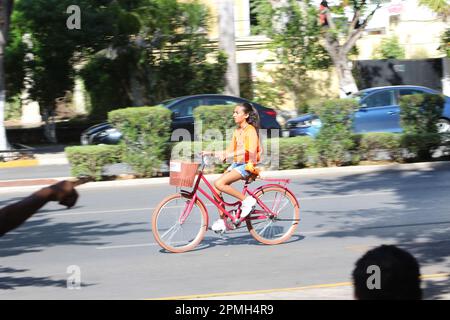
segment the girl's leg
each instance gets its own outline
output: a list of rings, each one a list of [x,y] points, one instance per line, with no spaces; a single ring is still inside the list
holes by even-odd
[[[231,184],[241,179],[242,177],[240,173],[236,170],[235,171],[234,169],[230,171],[221,176],[218,180],[216,180],[214,184],[215,188],[222,192],[224,192],[242,201],[245,199],[245,196],[239,191],[231,186]]]

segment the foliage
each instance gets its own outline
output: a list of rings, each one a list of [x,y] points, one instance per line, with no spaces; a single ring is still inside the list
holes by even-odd
[[[8,99],[5,106],[5,120],[18,119],[21,117],[21,102],[20,97],[21,96],[17,95],[13,97]]]
[[[441,39],[441,43],[440,50],[447,55],[445,56],[449,58],[450,58],[450,28],[448,28],[443,34]]]
[[[397,161],[401,161],[401,135],[394,133],[368,133],[366,134],[360,135],[357,139],[359,153],[362,159],[372,161],[376,160],[377,154],[380,150],[388,153],[390,159]]]
[[[444,105],[444,99],[442,95],[428,94],[417,94],[400,97],[400,123],[405,133],[410,134],[433,133],[437,133],[437,123],[442,114],[442,112]]]
[[[311,78],[308,72],[312,70],[326,70],[330,65],[331,61],[320,41],[320,27],[317,20],[318,11],[307,1],[304,5],[299,5],[298,1],[288,0],[286,6],[278,8],[271,7],[269,0],[261,0],[255,3],[253,10],[257,15],[259,32],[264,32],[272,41],[269,47],[275,55],[279,65],[276,70],[269,73],[275,82],[271,85],[280,89],[279,92],[286,91],[291,94],[297,107],[305,100],[313,97],[318,94],[314,90],[314,82]],[[266,91],[265,95],[273,97],[273,93],[263,85],[262,88]]]
[[[253,81],[254,95],[253,101],[260,104],[265,106],[269,106],[275,108],[284,104],[285,100],[283,93],[275,84],[277,83],[260,80]]]
[[[55,98],[60,97],[73,88],[74,78],[80,67],[84,67],[80,74],[85,81],[90,98],[94,117],[105,118],[107,112],[120,106],[131,105],[151,105],[167,98],[206,91],[217,93],[223,89],[226,64],[225,56],[208,47],[205,33],[208,17],[206,8],[197,1],[181,2],[174,0],[80,0],[75,3],[81,10],[81,29],[68,30],[66,22],[70,15],[65,10],[74,3],[70,0],[22,0],[17,2],[13,16],[14,20],[11,41],[8,54],[10,83],[15,92],[20,91],[23,82],[25,66],[30,69],[32,76],[31,98],[37,100],[43,109],[51,113],[55,106]],[[20,37],[25,33],[31,36],[32,47],[24,47]],[[24,66],[19,65],[25,53],[33,54],[35,58]]]
[[[121,144],[124,148],[124,161],[133,167],[136,173],[143,177],[156,175],[159,170],[161,165],[166,159],[168,145],[171,129],[171,111],[164,107],[158,106],[154,107],[132,107],[111,111],[108,115],[108,121],[124,135]]]
[[[102,171],[104,166],[110,164],[118,163],[122,161],[122,147],[115,145],[97,145],[93,146],[86,146],[66,147],[65,151],[71,167],[71,176],[81,176],[86,175],[94,178],[98,181],[102,179]]]
[[[96,57],[97,61],[87,65],[81,75],[93,86],[86,86],[92,101],[93,114],[98,117],[120,105],[152,105],[173,97],[207,92],[218,93],[224,88],[224,75],[226,68],[226,57],[221,53],[215,53],[211,47],[207,46],[208,42],[205,32],[207,26],[208,14],[204,6],[195,1],[187,3],[174,0],[138,0],[132,1],[114,2],[119,16],[127,17],[119,25],[128,25],[128,20],[132,21],[133,29],[119,28],[105,48],[102,58]],[[94,83],[100,70],[104,73],[95,85]],[[110,91],[116,89],[121,95],[110,95]]]
[[[318,160],[318,155],[314,139],[310,137],[296,137],[292,138],[279,138],[279,169],[283,170],[310,167],[316,165]],[[268,144],[270,147],[271,143]]]
[[[407,152],[413,155],[412,160],[417,161],[427,161],[432,159],[432,155],[436,148],[438,148],[441,144],[441,138],[440,134],[425,132],[420,133],[406,133],[402,135],[401,143],[402,147],[406,149]],[[411,158],[406,160],[411,161]]]
[[[295,169],[313,166],[317,163],[317,154],[314,143],[314,139],[310,137],[297,137],[293,138],[281,138],[267,139],[263,144],[265,148],[261,164],[263,167],[269,165],[274,169],[286,170],[289,169]],[[202,140],[204,141],[187,142],[185,141],[175,144],[172,150],[171,160],[200,161],[195,156],[200,150],[215,151],[224,150],[230,142],[226,140],[221,141],[219,140],[210,141]],[[223,173],[230,164],[221,164],[216,161],[213,166],[208,167],[205,172]],[[270,163],[263,157],[272,158],[278,155],[278,167],[274,168],[274,163]],[[271,149],[276,146],[276,150]],[[277,153],[272,155],[272,151]]]
[[[441,116],[444,105],[444,99],[442,95],[426,94],[420,94],[401,97],[400,102],[400,119],[401,125],[404,131],[404,135],[402,139],[402,145],[420,160],[430,160],[433,152],[441,143],[441,138],[438,133],[437,122]]]
[[[400,45],[398,37],[393,36],[391,37],[387,37],[382,39],[380,45],[374,50],[373,59],[405,59],[405,48]]]
[[[335,165],[339,166],[349,161],[346,157],[349,150],[354,147],[353,135],[351,130],[352,124],[352,115],[358,107],[358,101],[351,99],[337,99],[325,101],[321,104],[311,106],[311,111],[315,113],[320,119],[322,123],[321,129],[316,139],[316,145],[320,163],[325,166]]]
[[[219,105],[217,106],[200,106],[194,109],[193,113],[194,117],[195,125],[198,126],[201,124],[201,131],[202,137],[207,131],[220,133],[223,138],[218,140],[222,140],[227,137],[227,130],[231,141],[232,130],[237,126],[234,121],[233,114],[234,106],[230,105]]]
[[[425,6],[426,6],[439,15],[445,19],[449,16],[450,16],[450,4],[448,0],[419,0],[419,4]]]

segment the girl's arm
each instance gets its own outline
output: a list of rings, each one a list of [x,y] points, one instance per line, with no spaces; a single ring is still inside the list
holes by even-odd
[[[254,164],[258,163],[258,156],[259,138],[257,134],[256,130],[252,129],[254,130],[249,130],[247,135],[244,138],[244,153],[248,153],[248,156],[249,158],[245,160]]]

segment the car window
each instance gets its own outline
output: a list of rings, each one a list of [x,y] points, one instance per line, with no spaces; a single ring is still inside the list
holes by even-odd
[[[367,97],[367,98],[363,100],[363,106],[366,107],[370,108],[377,107],[394,105],[395,103],[394,94],[394,90],[387,90],[385,91],[377,92]]]
[[[211,106],[216,105],[235,105],[239,103],[238,101],[230,99],[217,97],[212,97],[210,98],[206,98],[205,101],[205,105]]]
[[[413,89],[400,89],[400,96],[410,95],[417,94],[424,94],[425,92],[419,90]]]
[[[200,99],[188,99],[190,100],[183,101],[173,106],[171,109],[172,112],[176,112],[178,113],[177,117],[185,117],[192,116],[193,114],[193,110],[200,105],[201,101]]]

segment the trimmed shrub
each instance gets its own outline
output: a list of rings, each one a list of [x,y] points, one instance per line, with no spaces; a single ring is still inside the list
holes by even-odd
[[[351,163],[353,159],[348,159],[349,152],[354,146],[353,134],[351,129],[352,125],[352,115],[358,108],[358,101],[351,99],[332,99],[324,102],[320,104],[311,106],[311,111],[315,113],[320,119],[322,123],[321,129],[316,138],[316,146],[320,163],[325,166],[329,166],[334,165],[339,166],[347,163]]]
[[[401,97],[400,102],[400,119],[404,134],[402,138],[402,145],[408,152],[413,154],[414,160],[419,161],[426,160],[430,160],[435,149],[441,145],[441,138],[438,133],[437,123],[442,114],[445,99],[441,95],[429,94],[415,94]]]
[[[395,161],[399,161],[402,159],[401,144],[401,140],[402,136],[400,134],[392,133],[366,133],[368,134],[359,135],[357,139],[358,141],[358,147],[359,153],[362,159],[366,160],[373,161],[377,160],[377,156],[380,151],[384,151],[388,154],[389,158]]]
[[[432,94],[416,94],[412,95],[404,96],[400,98],[400,118],[401,126],[405,134],[437,133],[437,123],[442,114],[445,99],[441,96]]]
[[[109,112],[108,117],[109,122],[113,124],[124,135],[121,144],[124,148],[124,161],[130,165],[139,176],[143,177],[147,177],[156,175],[160,169],[162,163],[167,160],[167,150],[170,146],[169,141],[171,133],[171,111],[164,107],[160,106],[154,107],[134,107],[116,110]]]
[[[441,146],[441,135],[437,133],[419,133],[415,134],[406,134],[402,135],[401,140],[401,144],[404,149],[410,154],[409,158],[413,161],[426,161],[432,159],[432,155],[437,147]]]
[[[230,135],[236,126],[232,115],[235,107],[234,105],[218,105],[216,106],[200,106],[196,108],[193,113],[196,125],[202,124],[201,133],[203,137],[207,130],[217,130],[222,134],[222,139],[217,140],[231,140],[231,135],[228,137],[226,136],[227,130]]]
[[[122,147],[117,145],[95,145],[91,146],[82,146],[66,147],[65,151],[71,167],[71,175],[77,177],[77,176],[86,175],[94,178],[98,181],[102,179],[102,170],[105,165],[119,163],[122,161]]]
[[[269,139],[262,141],[263,153],[260,165],[267,169],[278,169],[282,170],[291,169],[295,169],[313,166],[317,163],[317,153],[314,146],[314,139],[309,137],[296,137],[294,138],[279,138]],[[207,141],[197,142],[181,142],[175,145],[172,151],[172,155],[171,159],[190,161],[201,161],[194,156],[202,150],[215,151],[224,150],[230,141]],[[213,168],[205,171],[206,172],[223,173],[230,164],[222,164],[216,162]]]
[[[313,138],[309,137],[302,137],[298,136],[300,137],[272,139],[275,140],[279,140],[279,170],[295,169],[314,166],[318,163],[318,154],[315,146],[315,142]],[[271,154],[271,150],[269,149],[267,154]],[[272,143],[269,143],[268,146],[272,145]]]

